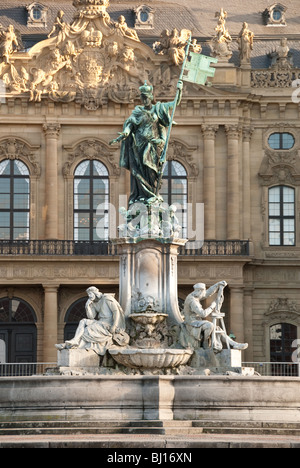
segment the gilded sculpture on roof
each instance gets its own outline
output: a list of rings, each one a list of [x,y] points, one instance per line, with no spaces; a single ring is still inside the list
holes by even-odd
[[[171,32],[167,29],[163,30],[161,34],[160,41],[155,42],[153,45],[153,49],[156,54],[167,55],[170,59],[173,64],[178,65],[182,65],[185,55],[185,49],[187,41],[191,34],[191,30],[184,29],[179,32],[175,27]],[[198,47],[196,52],[201,52],[201,46],[195,44],[194,43],[192,47]]]
[[[14,95],[28,93],[31,101],[40,102],[44,96],[58,102],[68,102],[75,101],[90,110],[94,110],[109,100],[119,103],[127,103],[138,97],[139,88],[155,69],[150,60],[152,51],[149,47],[141,43],[136,32],[127,25],[124,16],[120,16],[117,22],[112,21],[106,9],[109,4],[108,0],[74,0],[73,4],[77,9],[73,22],[69,24],[64,21],[64,12],[59,10],[47,39],[38,43],[27,52],[15,54],[20,48],[19,38],[12,25],[6,30],[0,29],[0,52],[2,59],[0,63],[0,77],[6,85],[6,91]]]
[[[222,7],[221,10],[215,13],[215,17],[219,19],[215,30],[215,36],[210,40],[211,55],[218,58],[220,60],[228,60],[232,57],[232,53],[230,45],[232,41],[232,38],[226,26],[226,20],[228,15],[226,11]]]
[[[178,67],[182,64],[186,41],[191,32],[187,30],[178,31],[174,28],[171,32],[165,30],[161,36],[161,41],[155,44],[154,51],[162,57],[157,59],[152,49],[140,41],[137,32],[127,24],[125,17],[122,15],[114,22],[106,10],[109,5],[109,0],[74,0],[73,5],[77,8],[73,20],[70,24],[65,21],[64,10],[58,10],[47,39],[36,44],[29,51],[24,51],[20,35],[11,25],[6,31],[0,25],[0,77],[6,88],[6,92],[12,96],[26,94],[32,102],[41,102],[43,98],[49,98],[56,102],[75,102],[84,106],[89,110],[94,110],[110,101],[120,104],[132,102],[139,98],[139,88],[146,81],[152,85],[160,96],[173,95],[176,90]],[[194,40],[191,46],[194,51],[200,53],[202,47]]]
[[[248,24],[249,23],[244,22],[242,26],[242,28],[238,36],[237,41],[239,50],[240,60],[241,65],[244,64],[250,64],[251,52],[253,49],[254,33],[249,29]]]
[[[17,51],[21,49],[23,46],[20,33],[14,29],[14,25],[9,25],[7,29],[5,29],[0,25],[0,56],[4,63],[9,65],[11,56]],[[1,66],[3,64],[0,64],[0,68]]]

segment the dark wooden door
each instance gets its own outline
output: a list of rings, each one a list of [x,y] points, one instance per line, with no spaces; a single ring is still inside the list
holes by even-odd
[[[270,354],[272,365],[272,375],[277,376],[298,376],[298,364],[292,364],[292,358],[293,352],[295,348],[293,348],[293,343],[297,338],[297,328],[295,325],[288,323],[279,323],[270,327]]]
[[[32,324],[31,325],[9,324],[4,325],[0,325],[0,339],[4,341],[6,345],[6,362],[13,363],[32,362],[36,362],[36,326]]]

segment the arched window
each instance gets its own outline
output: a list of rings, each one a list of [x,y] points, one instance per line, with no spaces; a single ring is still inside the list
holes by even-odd
[[[34,20],[39,21],[41,19],[42,15],[42,10],[37,6],[35,6],[32,10],[32,16]]]
[[[182,228],[182,236],[183,238],[187,237],[187,202],[188,198],[187,187],[187,173],[183,165],[177,161],[170,161],[166,163],[163,175],[163,180],[162,187],[160,193],[164,200],[168,205],[177,205],[177,210],[176,215]]]
[[[0,239],[7,240],[29,240],[29,224],[30,202],[30,184],[29,171],[26,165],[22,162],[18,160],[9,160],[7,159],[0,162]]]
[[[66,324],[64,330],[64,341],[72,339],[74,337],[78,324],[81,319],[86,318],[86,314],[85,305],[87,301],[87,297],[78,300],[70,306],[66,314],[65,319]]]
[[[296,348],[292,347],[293,343],[297,338],[297,328],[295,325],[288,323],[278,323],[271,326],[270,329],[270,357],[272,365],[272,375],[293,375],[298,376],[298,364],[293,364],[292,361],[293,352]],[[280,363],[287,363],[285,364],[279,364]],[[274,364],[278,362],[278,365]]]
[[[270,135],[268,141],[270,147],[274,150],[288,150],[293,148],[295,143],[295,139],[292,134],[288,133],[283,133],[278,132]]]
[[[295,245],[295,190],[292,188],[284,186],[277,186],[269,189],[269,245],[286,246],[291,246]]]
[[[36,316],[30,305],[17,297],[0,299],[0,338],[5,344],[5,356],[6,362],[14,363],[31,362],[36,362],[37,333],[36,332]]]
[[[109,215],[108,211],[109,205],[109,176],[107,168],[100,161],[92,160],[85,160],[78,165],[75,171],[74,178],[74,240],[79,241],[88,241],[107,240],[109,229]],[[101,225],[101,229],[96,228]]]
[[[20,299],[16,298],[11,299],[5,298],[0,300],[0,323],[7,322],[14,323],[18,322],[27,323],[31,323],[36,321],[36,317],[34,312],[30,306],[24,301]]]

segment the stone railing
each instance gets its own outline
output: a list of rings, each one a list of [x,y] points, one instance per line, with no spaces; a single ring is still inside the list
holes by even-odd
[[[247,240],[206,240],[200,248],[191,248],[181,247],[179,254],[181,255],[196,256],[250,256],[250,242]]]
[[[16,377],[36,375],[45,375],[49,372],[53,374],[57,366],[56,362],[39,363],[35,362],[28,363],[0,363],[0,377],[5,377],[12,376]],[[300,376],[300,363],[286,362],[243,362],[242,367],[254,368],[256,372],[262,376],[296,377]]]
[[[271,69],[266,69],[252,70],[251,75],[251,86],[257,88],[267,88],[271,87],[284,88],[291,87],[294,80],[300,79],[300,69],[296,69],[290,68],[285,69],[269,68]]]
[[[47,373],[47,369],[52,369],[56,367],[57,363],[51,362],[47,363],[30,362],[26,363],[0,363],[0,377],[12,377],[10,376],[17,377],[37,375],[43,375]]]
[[[106,241],[97,241],[93,242],[87,241],[57,240],[40,240],[18,241],[10,241],[0,240],[0,255],[7,255],[18,256],[22,255],[43,256],[80,256],[99,255],[103,256],[108,255],[116,255],[116,247],[112,242]]]
[[[113,241],[93,241],[53,240],[5,241],[0,239],[0,255],[19,256],[23,255],[38,256],[112,256],[118,255],[117,246]],[[188,244],[191,248],[183,247],[180,248],[179,255],[186,256],[249,256],[250,252],[250,243],[246,240],[209,240],[204,242],[202,246],[193,248],[193,244]]]

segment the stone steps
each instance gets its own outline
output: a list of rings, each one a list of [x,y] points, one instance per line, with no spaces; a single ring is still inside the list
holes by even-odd
[[[289,422],[285,423],[279,422],[273,421],[275,422],[253,421],[240,421],[204,420],[192,420],[192,426],[194,427],[213,428],[217,427],[218,428],[226,427],[237,428],[244,428],[246,427],[255,429],[271,429],[269,428],[277,429],[275,428],[282,429],[286,428],[289,429],[300,429],[300,422]]]
[[[179,436],[183,436],[207,434],[232,434],[270,435],[277,436],[281,435],[290,436],[300,436],[300,423],[272,423],[244,421],[209,421],[205,420],[201,421],[163,421],[159,420],[151,421],[65,421],[54,421],[0,421],[0,436],[31,435],[84,435],[93,434],[97,435],[120,434],[127,434]]]
[[[296,436],[300,437],[300,429],[289,429],[269,428],[271,429],[263,428],[255,428],[243,427],[239,428],[225,427],[218,428],[215,427],[211,428],[204,428],[202,431],[203,434],[229,434],[233,435],[235,434],[240,435],[238,434],[257,435],[266,435],[277,436],[281,435],[290,436]]]
[[[59,436],[64,435],[88,435],[86,434],[95,435],[111,435],[124,434],[131,435],[135,434],[146,435],[165,435],[164,429],[148,428],[150,429],[134,428],[100,428],[90,426],[92,427],[70,428],[28,428],[8,429],[0,430],[0,436],[13,436],[17,435],[19,436],[42,435],[55,435]]]
[[[0,429],[5,428],[16,428],[20,427],[27,428],[67,428],[69,427],[78,428],[91,426],[97,428],[118,428],[123,427],[127,428],[136,427],[162,428],[164,426],[164,422],[160,420],[149,421],[145,420],[129,421],[121,421],[101,420],[97,421],[81,420],[76,421],[60,420],[53,420],[49,421],[43,420],[35,420],[31,421],[28,420],[24,421],[0,421]]]
[[[202,428],[203,434],[229,434],[266,435],[271,435],[276,436],[280,435],[295,436],[300,436],[300,423],[293,422],[293,423],[262,422],[242,421],[193,421],[193,427],[198,427]]]
[[[164,422],[159,420],[151,421],[107,421],[98,421],[22,421],[0,422],[0,435],[14,435],[53,434],[57,435],[96,434],[133,434],[156,435],[165,435],[166,431],[164,427]],[[190,428],[192,422],[188,421],[183,421],[179,427]],[[203,428],[195,428],[195,433],[201,433]],[[178,433],[178,428],[176,430]]]

